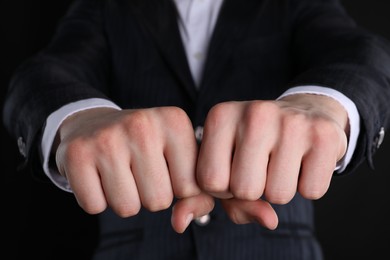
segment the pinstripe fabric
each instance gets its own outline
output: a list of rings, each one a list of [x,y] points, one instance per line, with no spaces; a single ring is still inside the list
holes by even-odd
[[[390,122],[390,112],[388,108],[390,75],[384,68],[390,67],[390,51],[381,39],[357,29],[337,0],[244,0],[225,0],[211,40],[203,78],[197,91],[190,72],[181,40],[173,4],[168,0],[77,0],[61,23],[53,40],[46,49],[21,66],[13,78],[4,111],[6,126],[15,136],[25,142],[26,160],[37,175],[42,173],[39,155],[40,132],[47,118],[53,111],[70,102],[90,98],[107,98],[124,108],[135,108],[170,105],[180,107],[186,111],[195,127],[202,126],[210,108],[219,102],[235,100],[274,99],[290,87],[300,85],[318,85],[333,88],[351,98],[359,110],[363,127],[359,144],[345,174],[352,172],[365,160],[372,161],[374,139],[380,128]],[[297,195],[289,204],[275,207],[280,221],[277,231],[269,231],[256,224],[236,225],[231,222],[218,203],[211,215],[211,222],[203,228],[194,224],[182,235],[174,233],[170,225],[170,209],[155,213],[142,210],[138,216],[122,219],[109,210],[100,215],[100,242],[94,260],[154,259],[190,259],[241,260],[246,259],[287,260],[322,260],[321,250],[314,235],[312,203]]]
[[[205,226],[199,226],[195,223],[191,224],[184,234],[176,234],[170,226],[170,209],[157,213],[142,211],[138,216],[125,219],[120,218],[110,211],[105,212],[101,217],[101,243],[94,260],[113,259],[143,259],[147,260],[158,259],[184,259],[215,260],[219,259],[234,260],[244,259],[307,260],[318,260],[322,259],[321,249],[313,233],[312,207],[310,202],[297,195],[292,202],[282,207],[275,206],[280,218],[280,224],[276,231],[269,231],[257,224],[237,225],[231,222],[218,203],[211,215],[211,222]]]

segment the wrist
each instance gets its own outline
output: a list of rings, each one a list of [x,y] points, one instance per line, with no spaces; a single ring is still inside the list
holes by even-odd
[[[296,93],[298,94],[293,94],[280,98],[278,101],[282,102],[282,105],[288,107],[292,107],[296,109],[301,109],[309,112],[315,116],[326,116],[332,120],[343,129],[347,137],[349,136],[350,128],[348,113],[342,104],[335,99],[326,95],[306,93]]]

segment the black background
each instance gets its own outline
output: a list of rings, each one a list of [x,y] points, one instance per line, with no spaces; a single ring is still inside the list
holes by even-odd
[[[16,170],[20,160],[15,143],[1,126],[1,199],[1,236],[3,240],[1,254],[9,255],[8,259],[23,259],[27,257],[31,259],[89,259],[94,246],[97,242],[96,235],[98,230],[96,216],[86,214],[78,206],[72,194],[65,193],[49,183],[41,182],[32,178],[29,172]],[[362,259],[390,259],[389,247],[390,221],[390,188],[389,163],[390,142],[387,138],[375,157],[376,170],[372,170],[364,163],[355,174],[345,177],[334,179],[328,193],[315,203],[316,209],[317,232],[327,260]],[[1,0],[0,5],[0,96],[2,105],[10,77],[17,65],[43,47],[49,40],[56,27],[57,21],[64,13],[71,0]],[[349,13],[359,25],[385,37],[390,40],[390,1],[382,0],[342,0]]]

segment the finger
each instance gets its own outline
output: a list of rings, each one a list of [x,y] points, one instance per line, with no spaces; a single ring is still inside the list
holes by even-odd
[[[128,153],[117,152],[108,154],[101,158],[97,162],[98,168],[104,191],[107,201],[111,208],[121,217],[128,217],[136,215],[139,211],[141,207],[141,203],[137,188],[136,183],[130,168],[130,158],[124,155]]]
[[[176,136],[169,135],[167,139],[164,153],[168,166],[173,190],[176,198],[181,198],[191,197],[200,194],[200,189],[197,184],[195,172],[198,152],[198,148],[191,124],[190,123],[182,128]]]
[[[328,190],[335,167],[336,163],[329,163],[329,157],[324,155],[317,152],[313,152],[304,158],[301,174],[299,181],[298,188],[299,193],[305,198],[315,200],[321,198],[326,192]]]
[[[278,217],[275,211],[270,204],[266,201],[260,199],[256,201],[248,201],[236,199],[231,199],[227,200],[221,200],[223,206],[232,221],[237,224],[258,223],[263,226],[271,230],[277,229],[278,221]]]
[[[97,170],[95,165],[91,164],[70,164],[63,167],[65,175],[80,207],[86,212],[90,214],[97,214],[102,212],[107,208],[107,204],[103,189],[101,185],[101,181]]]
[[[317,139],[310,150],[303,159],[301,174],[299,179],[298,190],[302,196],[308,199],[319,199],[325,194],[328,189],[338,160],[344,153],[346,145],[346,141],[341,136],[340,142],[337,142],[337,137],[332,137],[331,139],[325,138]],[[326,136],[325,134],[320,136]]]
[[[171,221],[173,229],[178,233],[183,233],[189,225],[193,219],[203,216],[209,213],[213,210],[214,206],[214,198],[204,193],[199,194],[199,195],[182,199],[177,201],[172,210],[172,216]]]
[[[256,125],[250,124],[241,131],[239,131],[235,141],[237,143],[232,165],[232,169],[230,183],[230,188],[235,198],[246,200],[257,200],[262,196],[265,186],[269,155],[271,149],[274,142],[275,136],[271,128],[260,124],[257,121]]]
[[[288,126],[284,126],[281,132],[279,142],[277,142],[274,149],[271,153],[268,168],[267,178],[265,190],[265,196],[269,202],[277,204],[286,204],[293,198],[297,190],[297,187],[301,164],[302,158],[308,146],[306,140],[306,132],[300,127],[294,124]]]
[[[56,153],[56,163],[61,174],[67,179],[79,205],[85,211],[90,214],[97,214],[105,210],[107,206],[107,203],[104,194],[99,175],[90,153],[88,149],[85,148],[88,146],[83,143],[77,143],[70,145],[60,145]]]
[[[205,123],[202,142],[200,148],[197,166],[197,177],[198,183],[203,190],[219,198],[232,197],[229,189],[232,154],[234,150],[234,138],[235,132],[234,119],[233,119],[235,111],[230,109],[229,105],[216,105],[208,115]]]
[[[157,146],[155,147],[149,144],[144,146],[141,150],[132,154],[131,165],[131,169],[133,173],[142,205],[148,210],[153,212],[166,209],[171,205],[173,198],[173,192],[168,169],[166,161],[163,155],[162,147]]]

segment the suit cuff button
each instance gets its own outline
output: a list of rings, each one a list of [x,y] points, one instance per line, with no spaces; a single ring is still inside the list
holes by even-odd
[[[374,141],[374,146],[377,150],[380,147],[384,140],[385,135],[385,131],[384,127],[381,127],[381,128],[379,132],[375,138]]]
[[[26,143],[24,141],[22,137],[19,137],[17,140],[18,150],[19,148],[19,152],[25,159],[27,156],[26,147]]]

